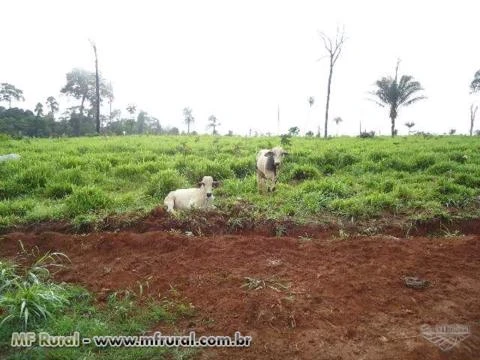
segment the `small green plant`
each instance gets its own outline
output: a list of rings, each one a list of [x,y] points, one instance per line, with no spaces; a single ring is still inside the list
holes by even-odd
[[[10,290],[6,291],[0,298],[0,308],[6,315],[0,323],[0,326],[9,321],[23,324],[23,329],[26,330],[30,325],[35,324],[52,316],[52,313],[62,309],[68,302],[64,287],[51,283],[30,283],[26,281],[22,281],[16,280]]]
[[[0,260],[0,297],[2,293],[10,288],[18,281],[18,277],[17,273],[18,265],[11,261],[5,260]]]
[[[447,228],[446,226],[442,225],[442,234],[444,238],[451,238],[463,236],[463,234],[458,230],[453,230],[453,231]]]
[[[304,242],[308,242],[312,240],[312,237],[310,235],[306,234],[302,236],[299,236],[299,239]]]
[[[280,224],[276,224],[274,229],[275,231],[275,236],[277,237],[281,237],[286,235],[287,234],[287,230],[285,226]]]
[[[65,287],[50,282],[51,268],[62,267],[64,262],[70,259],[62,253],[55,252],[53,253],[48,252],[42,256],[38,256],[38,251],[35,247],[31,250],[26,250],[21,241],[19,243],[21,248],[20,257],[21,263],[26,263],[29,259],[34,258],[32,265],[28,266],[24,265],[20,266],[12,262],[0,260],[0,312],[5,314],[0,326],[7,322],[12,322],[18,324],[23,324],[23,329],[27,329],[31,323],[36,324],[52,316],[52,313],[64,307],[68,303],[68,299]]]

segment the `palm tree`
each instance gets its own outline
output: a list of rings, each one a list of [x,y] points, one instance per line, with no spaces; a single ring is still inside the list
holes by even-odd
[[[133,120],[134,118],[134,114],[136,111],[136,105],[132,104],[129,104],[126,108],[127,112],[129,112],[132,117]]]
[[[310,108],[314,105],[315,101],[315,98],[311,96],[309,98],[308,96],[308,100],[307,98]]]
[[[217,133],[216,128],[221,125],[218,121],[218,119],[213,115],[212,115],[208,118],[209,124],[208,122],[207,128],[212,128],[212,135],[218,134]]]
[[[54,115],[56,111],[57,113],[59,109],[59,105],[55,98],[53,96],[49,96],[46,100],[46,105],[50,108],[50,112],[49,114],[54,120]]]
[[[376,82],[377,90],[371,92],[371,94],[376,96],[380,101],[372,100],[382,107],[389,106],[390,109],[389,116],[391,120],[391,136],[394,137],[396,133],[395,126],[395,121],[398,115],[399,108],[402,106],[407,106],[426,98],[424,95],[415,96],[416,93],[423,90],[420,83],[418,81],[414,81],[412,76],[406,75],[401,76],[400,81],[398,81],[398,70],[400,61],[398,61],[396,67],[395,78],[389,77],[384,77]]]
[[[407,128],[408,126],[409,131],[408,129],[408,134],[410,135],[412,130],[410,129],[415,126],[415,123],[413,122],[407,122],[404,124]]]
[[[337,129],[337,137],[338,135],[338,129],[339,123],[343,122],[343,120],[341,117],[337,117],[332,120],[335,122]]]
[[[476,92],[480,91],[480,70],[479,70],[475,73],[473,81],[471,82],[470,87],[472,92]]]
[[[187,134],[190,134],[190,124],[194,122],[194,118],[192,114],[192,109],[187,107],[186,106],[183,110],[184,117],[184,121],[187,125]]]
[[[39,117],[43,116],[43,104],[39,102],[40,103],[37,103],[34,111],[37,117]]]

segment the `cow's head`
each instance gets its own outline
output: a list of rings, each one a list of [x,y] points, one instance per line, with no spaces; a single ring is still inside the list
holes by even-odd
[[[198,183],[198,186],[206,191],[206,195],[209,199],[212,195],[212,191],[213,187],[217,187],[219,184],[219,182],[213,180],[213,177],[209,176],[204,176],[201,182]]]
[[[275,167],[278,167],[281,163],[285,155],[288,155],[288,152],[284,151],[282,147],[275,147],[273,148],[267,152],[265,154],[266,157],[273,157],[273,159]]]

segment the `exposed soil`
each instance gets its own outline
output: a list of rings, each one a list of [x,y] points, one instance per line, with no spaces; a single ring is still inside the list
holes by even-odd
[[[80,235],[42,229],[5,234],[0,242],[1,256],[14,257],[19,249],[18,240],[22,240],[25,247],[38,247],[41,253],[51,250],[64,252],[72,261],[70,266],[55,275],[58,280],[81,284],[96,293],[100,302],[109,292],[138,288],[138,283],[149,284],[143,290],[153,297],[172,297],[172,290],[195,307],[195,315],[172,326],[160,323],[154,328],[165,334],[195,330],[198,335],[232,335],[236,331],[253,337],[252,347],[245,349],[204,349],[197,354],[200,359],[429,359],[480,359],[480,220],[472,221],[464,227],[469,235],[452,237],[408,237],[385,235],[339,237],[338,231],[326,228],[298,227],[282,224],[280,229],[274,224],[241,229],[236,235],[221,230],[221,221],[213,218],[208,236],[186,236],[183,232],[167,231],[180,225],[159,211],[131,229]],[[470,326],[471,336],[449,351],[444,352],[421,336],[420,329],[422,325],[461,324]],[[404,276],[417,276],[430,282],[430,287],[419,290],[406,287],[403,280]],[[264,280],[264,287],[255,290],[246,288],[246,277]],[[194,231],[186,225],[183,230]]]

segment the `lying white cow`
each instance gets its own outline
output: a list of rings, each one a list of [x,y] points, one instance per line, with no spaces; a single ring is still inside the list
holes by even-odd
[[[257,184],[260,192],[263,192],[265,185],[268,192],[274,191],[277,179],[279,169],[284,156],[289,154],[280,147],[275,147],[271,149],[263,149],[258,152],[257,157],[256,169],[257,177]]]
[[[170,192],[165,198],[164,203],[167,208],[167,211],[173,213],[177,210],[180,210],[194,208],[206,209],[213,206],[213,199],[212,188],[217,186],[218,182],[213,180],[212,176],[204,176],[198,188],[179,189]]]

